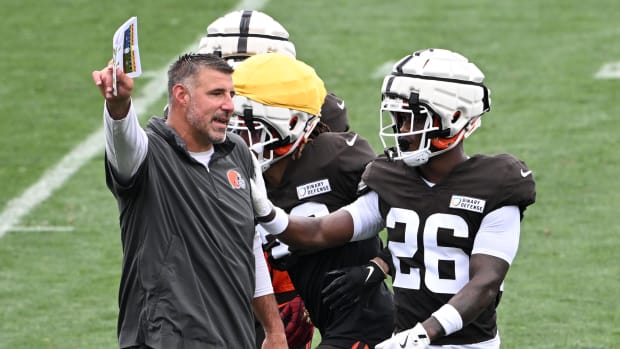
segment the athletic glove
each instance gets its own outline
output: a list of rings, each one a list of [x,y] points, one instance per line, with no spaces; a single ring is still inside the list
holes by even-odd
[[[296,264],[299,259],[297,255],[293,255],[291,250],[287,244],[277,239],[274,235],[270,234],[259,224],[256,228],[260,235],[262,243],[262,248],[266,255],[270,266],[278,270],[286,270]]]
[[[266,251],[267,257],[269,263],[272,268],[277,270],[284,271],[288,270],[297,264],[300,258],[297,254],[291,254],[289,251],[288,254],[284,255],[277,256],[276,252],[280,248],[284,246],[288,250],[288,246],[280,242],[282,244]]]
[[[251,152],[255,175],[253,179],[250,181],[252,197],[255,215],[259,218],[268,216],[273,210],[273,206],[269,199],[268,200],[267,192],[262,174],[262,169],[256,157],[253,152]]]
[[[290,349],[304,348],[312,339],[314,327],[310,319],[304,303],[300,296],[298,295],[291,300],[283,304],[279,305],[280,315],[284,324],[288,345]]]
[[[385,276],[381,268],[373,260],[365,265],[339,269],[326,273],[326,282],[332,280],[322,291],[323,302],[328,305],[332,309],[336,310],[345,308],[352,305],[359,300],[361,295],[375,287],[383,281]]]
[[[376,345],[374,349],[426,349],[430,344],[430,340],[424,327],[419,323],[412,328],[394,335],[390,338]]]

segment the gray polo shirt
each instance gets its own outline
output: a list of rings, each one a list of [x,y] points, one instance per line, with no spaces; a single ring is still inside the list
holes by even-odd
[[[116,179],[111,166],[106,162],[106,175],[107,185],[117,199],[120,215],[123,260],[119,299],[118,335],[120,348],[143,344],[156,348],[251,348],[254,344],[254,327],[251,307],[255,286],[253,243],[254,225],[250,186],[250,179],[253,175],[251,156],[245,144],[239,137],[229,134],[225,142],[214,146],[214,153],[207,169],[191,157],[180,137],[159,118],[153,117],[146,128],[149,143],[146,158],[129,184],[121,184]]]

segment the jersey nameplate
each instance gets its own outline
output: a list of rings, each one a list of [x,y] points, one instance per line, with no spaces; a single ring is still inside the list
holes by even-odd
[[[301,185],[296,188],[298,199],[302,199],[326,193],[332,191],[328,179],[325,179],[317,181]]]
[[[481,213],[483,212],[485,207],[486,201],[481,199],[464,196],[456,195],[452,195],[449,206],[450,208],[461,209],[474,212]]]

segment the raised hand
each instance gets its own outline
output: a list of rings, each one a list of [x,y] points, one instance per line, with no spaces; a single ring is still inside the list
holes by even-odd
[[[111,116],[116,119],[125,117],[129,109],[131,99],[131,95],[134,84],[133,79],[125,74],[118,67],[116,71],[117,89],[116,97],[113,93],[113,66],[111,61],[101,70],[92,72],[92,77],[95,84],[99,89],[106,101],[106,105]]]

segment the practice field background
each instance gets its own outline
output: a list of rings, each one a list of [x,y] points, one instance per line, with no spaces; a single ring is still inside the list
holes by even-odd
[[[483,127],[465,144],[469,154],[509,152],[527,161],[537,181],[537,203],[526,211],[519,253],[508,275],[498,317],[504,348],[620,349],[620,230],[618,226],[619,176],[620,54],[620,3],[616,0],[500,0],[374,1],[370,0],[254,1],[109,1],[66,0],[53,2],[26,0],[2,3],[0,53],[0,349],[53,348],[87,349],[116,347],[117,294],[121,259],[120,238],[115,201],[105,187],[103,169],[102,100],[91,79],[91,71],[103,67],[110,58],[113,31],[132,15],[138,16],[140,50],[144,75],[136,80],[135,101],[145,121],[149,115],[159,113],[165,104],[163,75],[169,62],[180,53],[197,46],[197,41],[210,21],[236,7],[257,7],[277,18],[290,32],[301,59],[314,66],[330,90],[346,99],[352,126],[381,152],[378,134],[380,85],[385,66],[418,48],[441,47],[460,51],[478,64],[487,75],[486,83],[492,91],[492,111],[483,118]]]

